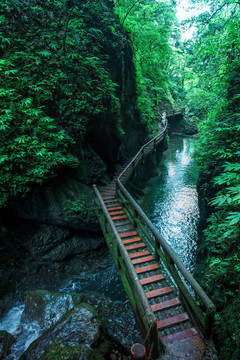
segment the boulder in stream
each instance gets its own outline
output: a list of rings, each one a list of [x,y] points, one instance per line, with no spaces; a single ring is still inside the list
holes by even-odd
[[[98,360],[103,359],[103,355],[108,351],[108,341],[104,339],[103,334],[101,331],[101,323],[94,309],[87,304],[82,303],[66,313],[56,324],[51,327],[32,343],[28,349],[22,355],[19,360],[50,360],[54,359],[63,360],[89,359],[89,358]]]
[[[26,321],[31,322],[36,321],[39,323],[41,330],[45,330],[53,325],[64,315],[76,305],[81,303],[83,298],[82,294],[60,293],[54,293],[44,290],[37,290],[32,292],[31,292],[26,296],[24,313],[23,314],[22,321]]]
[[[24,312],[21,321],[22,325],[37,322],[44,333],[30,345],[20,359],[25,360],[37,359],[37,356],[42,356],[38,359],[46,360],[51,359],[65,359],[59,355],[60,349],[64,354],[69,350],[72,357],[66,359],[76,359],[81,355],[83,359],[94,359],[95,353],[100,354],[105,353],[109,347],[109,343],[124,352],[129,354],[132,344],[136,342],[144,342],[137,328],[134,317],[130,307],[128,303],[125,304],[119,301],[113,301],[103,295],[96,292],[74,293],[54,293],[44,290],[37,290],[28,294],[26,298]],[[95,338],[90,334],[96,332]],[[94,350],[89,352],[90,347]],[[102,357],[95,357],[99,360]],[[80,321],[80,325],[76,324]]]
[[[0,359],[3,354],[8,354],[10,353],[10,349],[12,345],[15,341],[15,337],[6,331],[2,330],[0,332]]]

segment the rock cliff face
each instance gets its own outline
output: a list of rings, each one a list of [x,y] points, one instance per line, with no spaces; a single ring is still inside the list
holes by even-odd
[[[191,117],[187,114],[183,115],[179,114],[179,115],[169,117],[169,124],[170,132],[185,135],[194,135],[198,133],[198,129],[197,125],[199,121],[198,117],[193,116]]]
[[[112,301],[108,298],[96,292],[76,293],[54,293],[44,290],[38,290],[29,293],[25,300],[25,307],[20,320],[19,319],[18,327],[13,336],[5,331],[0,331],[0,357],[10,354],[11,358],[48,360],[55,359],[86,359],[97,360],[111,358],[110,354],[114,348],[123,353],[129,354],[132,344],[136,342],[144,342],[137,328],[134,317],[131,311],[130,306],[119,301]]]
[[[119,112],[115,114],[116,120],[111,121],[112,112],[101,114],[101,121],[96,117],[89,119],[85,137],[81,144],[73,144],[73,152],[78,157],[80,164],[78,168],[72,169],[63,168],[55,178],[40,186],[34,185],[30,193],[23,199],[15,199],[9,202],[6,207],[0,210],[0,245],[1,251],[0,264],[0,285],[2,295],[21,277],[36,273],[43,264],[48,267],[89,251],[103,247],[105,243],[101,235],[100,228],[94,214],[94,202],[92,184],[96,183],[100,186],[108,182],[118,164],[123,162],[137,151],[147,135],[140,122],[139,115],[136,109],[136,96],[135,73],[131,48],[127,40],[127,35],[116,22],[116,31],[119,35],[119,43],[112,46],[112,35],[110,30],[105,35],[105,43],[103,51],[108,59],[107,64],[107,70],[111,78],[117,85],[117,95],[120,105]],[[112,8],[111,0],[108,7]],[[80,264],[84,262],[82,257]]]

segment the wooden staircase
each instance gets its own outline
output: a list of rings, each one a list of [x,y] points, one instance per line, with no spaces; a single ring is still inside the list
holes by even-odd
[[[198,330],[193,325],[189,317],[186,313],[177,296],[177,289],[171,284],[169,279],[164,272],[163,268],[155,258],[149,246],[139,233],[138,228],[133,225],[133,221],[131,217],[124,209],[121,203],[117,198],[117,187],[114,179],[110,184],[105,187],[101,192],[102,198],[117,231],[128,253],[130,260],[134,266],[136,272],[152,310],[157,318],[157,326],[161,337],[164,344],[187,337],[193,336],[198,334]],[[125,164],[119,171],[117,176],[123,171],[126,166]]]
[[[215,311],[215,306],[204,291],[185,267],[166,241],[157,230],[123,185],[134,172],[136,167],[163,139],[167,124],[155,137],[141,147],[137,154],[121,167],[109,184],[99,191],[94,184],[94,189],[96,196],[97,214],[103,233],[125,289],[127,293],[137,321],[145,338],[145,343],[148,353],[148,359],[158,359],[160,354],[166,353],[167,358],[175,359],[175,354],[180,351],[184,359],[186,352],[189,359],[194,360],[201,359],[194,356],[196,347],[206,350],[202,340],[202,332],[205,337],[210,337]],[[186,284],[192,289],[191,294]],[[194,292],[196,299],[192,296]]]

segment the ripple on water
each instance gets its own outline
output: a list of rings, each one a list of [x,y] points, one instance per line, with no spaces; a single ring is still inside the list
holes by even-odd
[[[63,292],[77,292],[77,293],[89,291],[96,291],[108,297],[114,301],[118,300],[123,302],[127,301],[127,297],[120,279],[112,258],[109,252],[106,252],[106,256],[97,267],[94,272],[88,272],[73,276],[70,278],[61,286],[60,291]],[[94,263],[94,257],[93,260]]]
[[[150,189],[141,203],[143,209],[160,232],[174,249],[189,271],[193,272],[194,268],[197,240],[197,226],[199,217],[198,200],[196,185],[198,174],[196,166],[193,159],[194,142],[196,139],[192,138],[176,137],[171,138],[168,150],[164,152],[163,160],[160,166],[160,175],[150,181]]]
[[[21,355],[29,346],[32,342],[40,336],[41,330],[39,325],[35,320],[34,322],[22,321],[21,320],[25,305],[20,303],[19,305],[15,306],[8,311],[0,321],[0,330],[4,330],[10,333],[16,338],[16,342],[12,345],[11,350],[11,354],[3,359],[10,360],[14,360],[18,359]]]

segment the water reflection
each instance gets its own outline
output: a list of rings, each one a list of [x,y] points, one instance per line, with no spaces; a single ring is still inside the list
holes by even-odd
[[[194,268],[197,237],[197,225],[199,216],[198,201],[196,187],[198,172],[192,156],[194,148],[194,138],[175,137],[171,138],[168,150],[164,154],[163,160],[160,169],[161,175],[151,180],[148,184],[149,191],[142,201],[141,205],[143,209],[161,233],[174,249],[184,263],[187,268],[192,272]]]

